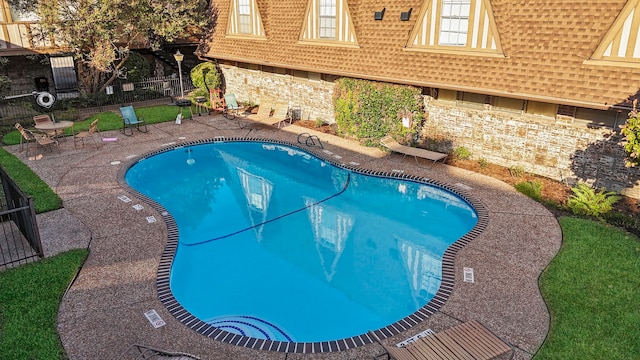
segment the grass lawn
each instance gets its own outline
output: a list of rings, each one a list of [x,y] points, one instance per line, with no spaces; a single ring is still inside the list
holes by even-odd
[[[36,213],[41,213],[57,209],[62,206],[62,200],[46,183],[25,164],[19,159],[4,149],[0,148],[0,165],[16,183],[24,193],[33,198]]]
[[[190,118],[191,114],[185,108],[169,105],[162,105],[158,106],[134,108],[139,119],[141,116],[147,124],[152,124],[173,121],[181,110],[184,118]],[[76,121],[74,125],[74,131],[76,132],[88,130],[91,123],[94,119],[99,118],[98,123],[98,130],[103,131],[122,129],[123,125],[123,121],[119,114],[112,112],[104,112],[93,115],[84,121]],[[11,145],[20,144],[21,134],[16,130],[12,130],[3,136],[2,141],[4,145]],[[71,135],[71,129],[65,129],[66,135]],[[32,124],[24,124],[25,127],[30,128]]]
[[[0,164],[10,176],[27,195],[31,196],[34,200],[36,212],[39,213],[50,211],[60,208],[62,204],[61,198],[25,164],[15,156],[3,149],[0,149]],[[183,111],[183,116],[187,117],[191,115],[183,108],[175,106],[163,105],[143,108],[136,108],[137,117],[143,117],[147,124],[151,124],[172,121],[174,121],[179,111]],[[92,116],[84,121],[77,121],[74,126],[76,132],[88,130],[91,122],[96,118],[99,118],[98,125],[99,130],[103,131],[121,129],[123,123],[122,119],[118,114],[111,112],[103,112]],[[2,142],[6,145],[15,145],[20,143],[20,134],[17,130],[13,130],[4,135]],[[71,134],[70,129],[66,129],[67,135]]]
[[[13,269],[0,272],[0,359],[66,359],[57,331],[57,316],[59,304],[66,289],[84,260],[88,251],[83,249],[66,252],[59,255]]]
[[[640,359],[640,240],[634,236],[596,221],[566,217],[559,219],[563,232],[563,244],[561,250],[541,277],[540,282],[541,290],[551,313],[551,327],[549,335],[534,359],[588,359],[593,360]]]

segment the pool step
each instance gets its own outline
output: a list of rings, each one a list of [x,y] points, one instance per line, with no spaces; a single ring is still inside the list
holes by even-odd
[[[214,326],[222,330],[235,334],[256,338],[269,340],[290,342],[294,341],[286,332],[274,324],[256,317],[250,316],[224,316],[211,319],[206,321],[207,324]]]

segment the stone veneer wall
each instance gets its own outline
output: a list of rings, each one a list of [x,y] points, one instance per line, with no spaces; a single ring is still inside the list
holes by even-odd
[[[573,184],[577,181],[583,181],[598,188],[603,187],[609,190],[617,191],[634,198],[640,198],[640,168],[625,168],[624,163],[625,152],[619,143],[621,139],[620,134],[612,129],[562,123],[552,119],[507,112],[459,107],[451,103],[431,100],[427,97],[425,101],[425,121],[421,134],[421,140],[437,146],[438,150],[447,152],[457,147],[462,146],[470,150],[474,159],[484,159],[491,163],[507,166],[521,166],[525,171]]]
[[[619,144],[620,133],[607,128],[589,128],[585,126],[558,122],[553,119],[502,111],[461,107],[449,102],[433,100],[425,96],[425,121],[418,141],[445,153],[457,147],[462,146],[470,150],[474,159],[484,159],[488,162],[508,167],[521,166],[525,171],[573,184],[577,181],[584,181],[594,186],[621,192],[629,197],[640,198],[640,169],[624,167],[624,151]],[[290,106],[300,106],[303,111],[303,119],[315,120],[319,118],[328,123],[335,123],[332,99],[334,84],[326,81],[317,81],[286,75],[275,74],[223,65],[221,69],[224,75],[227,92],[235,93],[239,101],[259,102],[260,96],[265,95],[289,101]]]
[[[223,75],[227,93],[234,93],[239,101],[244,102],[248,101],[258,104],[261,96],[267,96],[281,100],[288,101],[290,107],[299,107],[302,111],[302,119],[307,120],[314,120],[320,119],[328,123],[334,123],[333,96],[334,83],[320,80],[316,81],[289,75],[284,75],[240,68],[233,66],[220,65]]]
[[[51,67],[47,62],[43,64],[40,60],[24,56],[14,56],[10,57],[6,57],[10,60],[6,67],[5,73],[11,81],[11,94],[27,94],[36,90],[35,85],[35,77],[45,77],[48,79],[49,87],[49,92],[55,94],[55,85],[53,78]]]

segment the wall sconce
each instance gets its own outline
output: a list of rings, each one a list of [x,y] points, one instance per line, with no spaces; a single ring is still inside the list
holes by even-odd
[[[401,12],[400,19],[402,21],[408,21],[410,18],[412,10],[412,8],[411,8],[406,12]]]
[[[380,11],[376,11],[374,14],[374,19],[377,20],[382,20],[384,16],[384,14],[386,10],[386,8],[384,8]]]

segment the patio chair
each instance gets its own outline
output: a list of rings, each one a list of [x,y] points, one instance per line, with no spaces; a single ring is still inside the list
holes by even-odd
[[[21,147],[24,141],[26,144],[26,157],[29,158],[29,143],[34,143],[36,154],[39,145],[44,148],[55,146],[59,153],[58,141],[54,139],[49,137],[47,134],[39,132],[26,129],[19,123],[15,123],[15,128],[20,132],[22,136],[21,141]]]
[[[240,106],[239,105],[235,96],[232,92],[224,95],[225,103],[226,103],[226,107],[223,114],[226,118],[231,119],[236,118],[234,117],[239,116],[240,112],[244,110],[244,107]]]
[[[291,119],[289,115],[289,105],[287,101],[277,100],[273,106],[273,115],[265,117],[257,118],[252,118],[252,120],[255,120],[261,123],[273,126],[277,124],[279,129],[281,123],[289,119],[289,124],[291,124]]]
[[[226,109],[226,105],[224,100],[221,96],[221,90],[219,89],[210,89],[210,109],[214,111],[223,113]]]
[[[127,136],[132,136],[134,127],[139,131],[144,133],[148,132],[147,126],[142,117],[137,117],[134,109],[132,105],[124,107],[121,107],[120,110],[123,120],[123,127],[121,130],[122,133]],[[129,129],[130,133],[131,134],[127,134],[127,129]],[[143,131],[142,126],[144,129]]]
[[[263,97],[260,99],[258,111],[256,114],[251,114],[247,116],[247,118],[254,121],[261,122],[268,121],[271,115],[272,107],[273,103],[273,99],[269,97]]]
[[[37,115],[33,117],[34,125],[45,124],[53,124],[54,122],[48,114],[40,114],[42,115]],[[59,130],[50,130],[46,131],[43,131],[48,135],[52,137],[57,137],[58,133],[56,132]]]
[[[81,131],[74,135],[74,148],[77,140],[80,139],[82,143],[83,147],[84,145],[84,140],[88,138],[92,140],[97,150],[98,148],[98,144],[93,135],[97,132],[99,135],[98,122],[99,119],[95,119],[90,125],[89,129],[86,131]]]
[[[399,144],[392,136],[388,135],[379,140],[381,144],[391,151],[403,154],[403,159],[408,155],[414,157],[416,162],[417,166],[423,168],[430,168],[430,166],[421,166],[417,158],[421,158],[433,161],[433,164],[440,160],[444,160],[449,154],[431,151],[424,149],[416,148],[404,145]]]
[[[273,115],[272,126],[277,124],[279,128],[284,121],[289,120],[289,124],[291,124],[291,119],[289,111],[289,103],[286,101],[277,101],[274,106],[275,110]]]
[[[382,343],[374,332],[369,333],[386,351],[382,354],[375,358],[386,355],[387,359],[406,360],[449,359],[463,359],[488,360],[512,351],[510,347],[476,320],[471,320],[443,331],[418,338],[404,346],[388,346]]]

